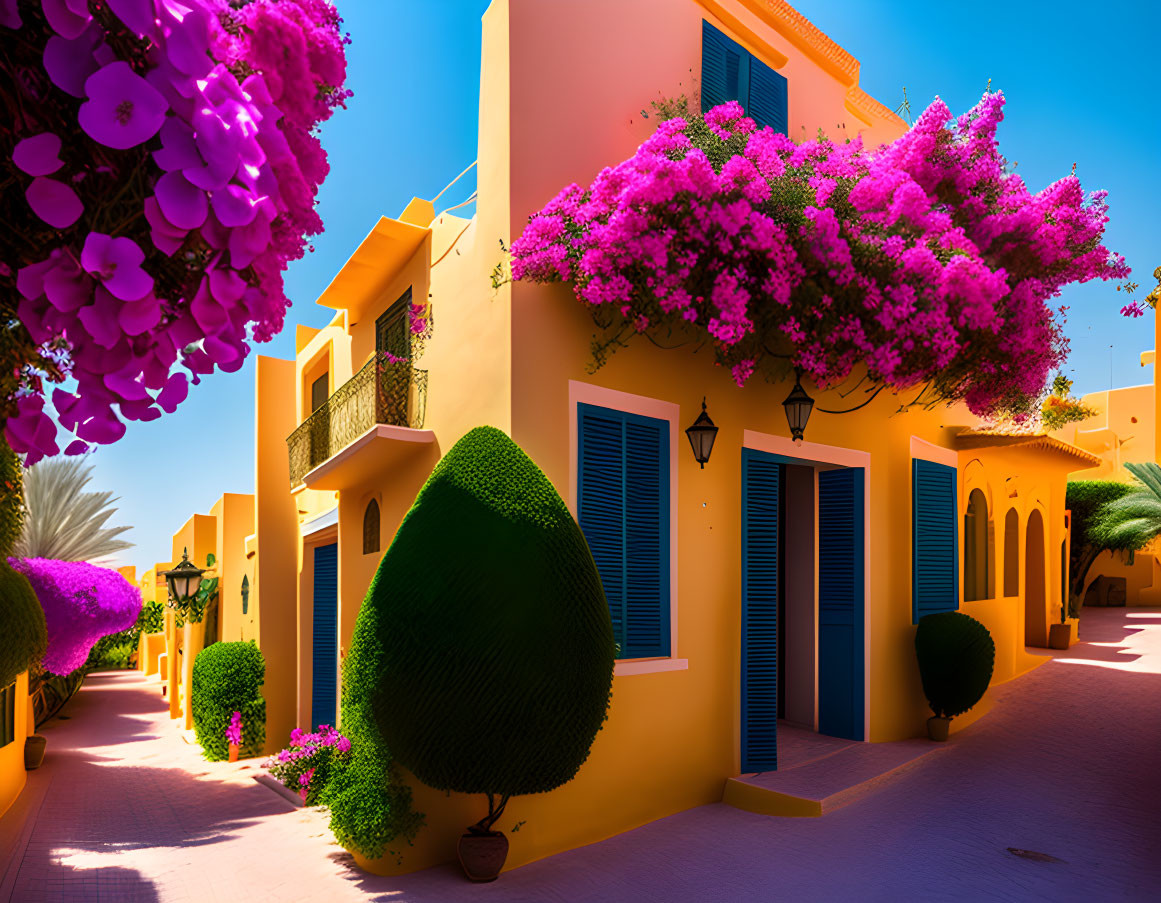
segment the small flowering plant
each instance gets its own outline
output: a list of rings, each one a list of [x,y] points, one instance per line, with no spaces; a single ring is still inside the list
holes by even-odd
[[[351,749],[351,741],[330,725],[321,725],[317,732],[305,732],[296,728],[291,733],[289,746],[262,764],[287,788],[299,793],[305,793],[304,800],[307,805],[315,805],[321,792],[329,779],[336,761],[346,759]]]
[[[1051,391],[1041,404],[1041,420],[1045,428],[1051,431],[1060,429],[1068,423],[1082,421],[1093,416],[1098,412],[1071,395],[1072,382],[1062,374],[1058,374],[1053,381]]]
[[[1068,351],[1055,298],[1069,283],[1127,278],[1130,269],[1101,243],[1107,218],[1106,191],[1085,194],[1072,174],[1033,194],[999,152],[995,134],[1003,116],[1003,94],[986,93],[976,107],[956,119],[938,98],[900,139],[874,150],[820,138],[800,143],[753,122],[735,100],[700,113],[689,102],[658,110],[666,118],[630,159],[602,171],[587,188],[571,183],[534,216],[511,248],[513,280],[568,283],[605,333],[595,346],[595,365],[635,333],[683,336],[709,344],[740,386],[756,373],[777,382],[793,365],[824,387],[837,385],[859,366],[879,385],[900,390],[923,384],[937,400],[964,401],[974,413],[1032,413],[1049,375]]]
[[[225,734],[227,743],[234,746],[240,746],[242,741],[242,719],[240,711],[233,711],[230,722],[226,729]]]

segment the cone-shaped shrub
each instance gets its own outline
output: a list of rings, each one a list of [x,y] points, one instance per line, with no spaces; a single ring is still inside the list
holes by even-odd
[[[196,737],[208,760],[224,760],[229,756],[226,730],[235,711],[241,712],[242,721],[242,741],[239,752],[242,757],[255,756],[262,753],[265,741],[266,703],[260,692],[265,676],[265,662],[261,651],[251,642],[216,642],[202,649],[195,659],[191,679],[192,715]]]
[[[22,463],[0,435],[0,690],[12,683],[18,675],[40,660],[45,654],[47,639],[44,613],[29,580],[8,566],[7,559],[21,533],[24,515],[22,489]]]
[[[953,718],[970,710],[982,697],[988,688],[994,668],[995,646],[990,633],[982,623],[961,612],[941,612],[927,615],[920,619],[916,632],[915,643],[923,689],[933,711],[939,716]]]
[[[465,435],[438,464],[398,531],[375,576],[358,617],[343,677],[342,728],[353,744],[352,763],[331,786],[332,827],[339,842],[374,857],[391,838],[416,827],[415,815],[379,802],[390,794],[386,766],[391,756],[435,789],[506,796],[549,791],[571,780],[583,763],[608,710],[615,646],[608,609],[596,566],[580,529],[549,480],[505,433],[483,426]]]

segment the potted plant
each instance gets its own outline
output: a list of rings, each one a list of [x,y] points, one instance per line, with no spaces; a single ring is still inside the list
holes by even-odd
[[[1051,649],[1067,650],[1076,640],[1078,620],[1069,618],[1067,604],[1063,602],[1060,608],[1060,623],[1050,624],[1049,635],[1049,645]]]
[[[289,746],[264,762],[263,766],[285,787],[298,793],[305,805],[317,804],[337,763],[346,763],[351,749],[351,740],[329,725],[322,725],[317,732],[305,732],[299,729],[292,729]]]
[[[228,745],[228,761],[235,762],[238,760],[239,750],[242,740],[242,723],[240,711],[234,711],[231,717],[230,723],[225,732]]]
[[[34,770],[40,766],[43,760],[47,741],[44,736],[33,734],[26,738],[24,753],[25,766],[26,770]]]
[[[982,698],[988,687],[994,668],[995,646],[991,635],[982,623],[961,612],[941,612],[927,615],[920,619],[916,632],[915,645],[923,690],[935,715],[927,721],[929,738],[935,741],[947,741],[950,720],[968,711]]]

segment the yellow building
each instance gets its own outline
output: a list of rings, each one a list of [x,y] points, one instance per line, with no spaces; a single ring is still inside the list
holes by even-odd
[[[295,361],[258,358],[255,530],[244,542],[251,592],[261,587],[264,625],[276,611],[280,630],[258,638],[268,663],[269,741],[337,718],[340,669],[367,586],[401,519],[442,453],[471,428],[487,423],[506,431],[548,475],[584,529],[592,529],[582,486],[595,469],[620,467],[630,431],[643,442],[650,475],[623,503],[651,505],[660,516],[620,548],[649,548],[648,637],[622,637],[609,717],[578,777],[555,792],[513,800],[508,820],[528,823],[512,840],[509,868],[719,799],[730,776],[776,767],[776,720],[856,740],[889,741],[920,735],[927,715],[913,649],[914,624],[926,612],[958,608],[985,622],[997,643],[996,683],[1042,662],[1025,647],[1046,645],[1049,625],[1059,620],[1070,534],[1064,499],[1067,472],[1100,463],[1095,455],[1057,437],[980,432],[965,408],[907,409],[887,391],[854,414],[813,414],[804,443],[792,443],[781,404],[790,386],[752,383],[742,390],[703,353],[636,343],[590,373],[592,320],[565,285],[491,284],[490,275],[531,214],[568,182],[586,182],[604,167],[629,156],[655,125],[636,114],[650,97],[689,90],[708,30],[723,37],[749,65],[766,65],[787,79],[789,134],[892,140],[905,124],[858,87],[858,63],[785,3],[753,0],[597,0],[571,5],[495,0],[483,17],[477,215],[463,219],[416,198],[397,218],[380,218],[318,301],[335,314],[323,329],[297,328]],[[428,824],[402,858],[360,863],[377,872],[410,871],[448,859],[464,826],[479,819],[482,802],[414,785],[415,802]],[[720,432],[704,470],[695,461],[681,432],[697,417],[703,397]],[[615,438],[612,458],[582,454],[581,445],[602,431]],[[425,310],[433,328],[424,342],[410,337],[411,306]],[[783,587],[773,614],[752,588],[766,578]],[[812,389],[819,410],[852,407],[835,393]],[[764,528],[778,536],[786,564],[753,539]],[[784,688],[778,697],[755,690],[762,678]],[[775,626],[782,644],[762,643],[763,630]]]

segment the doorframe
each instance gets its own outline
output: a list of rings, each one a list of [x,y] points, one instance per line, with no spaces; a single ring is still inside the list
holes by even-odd
[[[804,441],[798,444],[786,437],[744,429],[742,447],[776,455],[788,459],[791,463],[832,465],[864,469],[864,580],[863,629],[864,639],[863,662],[864,709],[863,742],[869,742],[871,717],[870,669],[871,653],[870,602],[871,597],[870,576],[870,520],[871,454],[865,451]],[[815,633],[815,716],[816,730],[818,722],[818,583],[816,575],[815,588],[816,628]],[[817,507],[817,482],[814,502]],[[816,541],[816,568],[817,564],[817,545]]]

